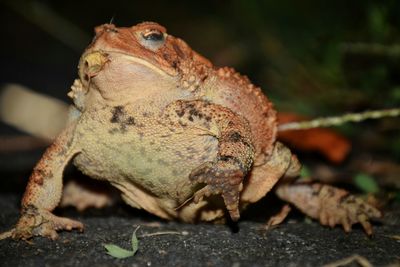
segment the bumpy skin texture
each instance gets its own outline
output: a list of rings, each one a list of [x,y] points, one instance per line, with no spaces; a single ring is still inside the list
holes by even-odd
[[[96,28],[96,36],[81,58],[79,65],[79,78],[74,83],[69,94],[73,101],[68,126],[44,155],[31,175],[22,203],[21,217],[13,233],[14,238],[26,239],[34,235],[57,238],[56,230],[84,229],[80,222],[54,216],[51,212],[59,203],[62,192],[62,171],[70,160],[83,172],[92,178],[106,180],[121,191],[122,197],[128,204],[167,219],[178,219],[189,222],[218,220],[228,214],[234,220],[239,219],[241,209],[265,196],[282,176],[297,176],[300,166],[298,162],[286,147],[276,141],[277,124],[275,111],[266,96],[245,77],[228,68],[216,68],[207,60],[192,50],[184,41],[167,34],[165,28],[155,23],[148,22],[127,28],[118,28],[111,24],[105,24]],[[311,194],[308,190],[299,191],[304,195]]]

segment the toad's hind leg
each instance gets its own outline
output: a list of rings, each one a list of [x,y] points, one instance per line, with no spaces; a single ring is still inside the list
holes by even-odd
[[[290,179],[299,175],[301,166],[296,156],[292,154],[290,150],[280,142],[276,142],[270,157],[269,157],[267,161],[257,165],[257,160],[245,184],[244,190],[241,195],[241,200],[245,206],[248,203],[254,203],[258,201],[270,191],[280,179]],[[265,158],[263,155],[259,158]]]
[[[381,212],[361,199],[350,194],[345,190],[328,185],[317,183],[299,183],[285,183],[279,184],[276,190],[277,195],[282,199],[291,203],[304,213],[313,218],[319,220],[322,225],[326,225],[333,227],[337,224],[341,224],[346,232],[350,232],[352,224],[360,223],[368,235],[372,235],[372,227],[368,219],[381,217]]]

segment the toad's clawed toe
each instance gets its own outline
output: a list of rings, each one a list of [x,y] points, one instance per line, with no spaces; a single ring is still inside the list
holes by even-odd
[[[65,230],[70,231],[73,229],[76,229],[83,232],[84,227],[81,222],[62,217],[58,217],[47,211],[42,211],[36,210],[32,212],[26,212],[22,215],[15,228],[12,235],[13,239],[19,239],[26,240],[34,236],[41,236],[49,238],[53,240],[57,239],[58,237],[57,231]]]
[[[382,213],[377,209],[362,199],[349,194],[343,198],[337,207],[337,211],[336,214],[340,214],[342,216],[337,216],[336,220],[338,224],[342,224],[345,231],[348,232],[351,230],[351,225],[356,223],[360,223],[365,231],[368,235],[372,235],[373,231],[369,220],[378,218],[382,217]]]
[[[193,182],[208,184],[194,194],[194,202],[197,203],[205,196],[207,197],[211,195],[221,194],[224,200],[224,202],[232,220],[236,221],[240,218],[239,207],[239,195],[242,188],[242,182],[244,174],[241,170],[234,166],[232,162],[226,161],[217,161],[216,163],[208,162],[202,165],[193,171],[190,176],[190,180]]]

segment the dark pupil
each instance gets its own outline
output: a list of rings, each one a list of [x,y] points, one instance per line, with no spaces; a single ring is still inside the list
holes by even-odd
[[[162,41],[163,39],[163,34],[161,32],[157,31],[150,31],[152,32],[144,33],[143,36],[145,40],[156,41]]]

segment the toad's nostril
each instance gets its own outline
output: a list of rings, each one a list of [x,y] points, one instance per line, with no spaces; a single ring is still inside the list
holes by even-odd
[[[103,68],[105,64],[109,61],[108,54],[103,52],[96,51],[88,54],[84,56],[83,71],[83,76],[84,80],[88,80],[93,77],[97,75]]]
[[[108,32],[112,31],[113,32],[117,32],[117,30],[114,24],[105,24],[95,27],[95,31],[96,35],[99,35],[104,32]]]

